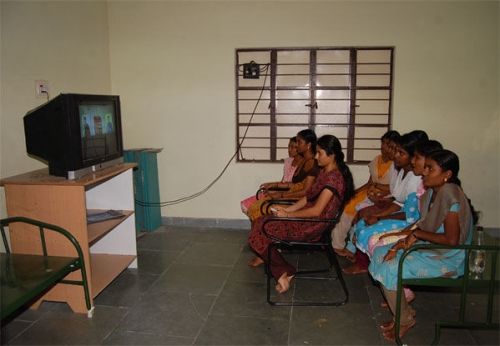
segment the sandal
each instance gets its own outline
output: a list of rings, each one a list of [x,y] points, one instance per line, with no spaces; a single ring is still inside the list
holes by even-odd
[[[400,339],[412,328],[414,327],[416,323],[416,319],[412,319],[408,324],[404,325],[400,325],[399,336]],[[396,340],[395,333],[395,326],[394,324],[393,328],[382,333],[383,337],[387,340],[393,342],[397,341]]]
[[[386,332],[394,328],[395,322],[395,321],[393,318],[392,320],[385,322],[379,325],[379,329],[380,328],[382,332]],[[411,316],[413,321],[415,321],[416,313],[416,311],[412,309],[410,312]],[[384,302],[382,302],[386,304],[388,303]],[[381,304],[382,306],[382,303]]]
[[[390,321],[385,322],[379,325],[379,327],[382,332],[386,332],[394,328],[395,321],[394,320],[390,320]]]

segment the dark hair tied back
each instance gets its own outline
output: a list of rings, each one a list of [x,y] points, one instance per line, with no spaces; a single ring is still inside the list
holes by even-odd
[[[381,138],[381,140],[387,140],[395,142],[393,141],[395,141],[401,136],[399,132],[395,130],[388,130]]]
[[[310,129],[305,129],[298,132],[297,137],[299,137],[303,139],[306,143],[311,144],[311,151],[316,154],[317,137],[314,131]]]
[[[344,155],[341,144],[337,137],[330,135],[324,135],[319,138],[317,143],[319,147],[323,149],[329,155],[334,155],[336,164],[344,179],[345,187],[344,198],[342,202],[341,209],[351,199],[354,194],[354,187],[353,178],[350,170],[344,160]]]
[[[458,176],[460,165],[458,156],[453,152],[449,150],[444,149],[442,150],[438,150],[431,153],[426,157],[433,160],[440,166],[442,170],[447,171],[449,170],[452,174],[452,175],[448,181],[448,183],[453,183],[461,187],[461,182]],[[467,197],[466,197],[470,207],[474,226],[476,224],[477,224],[479,217],[477,212],[473,206],[471,200]]]
[[[440,166],[442,170],[447,171],[449,170],[452,174],[448,182],[453,183],[461,187],[461,183],[458,177],[459,170],[460,166],[458,156],[453,152],[449,150],[443,149],[444,150],[439,150],[431,152],[427,157],[436,162]]]
[[[420,154],[424,156],[427,156],[434,151],[440,150],[444,150],[440,142],[436,140],[428,140],[426,141],[422,141],[417,143],[415,147],[415,152]]]
[[[407,133],[403,135],[397,139],[397,143],[412,157],[414,156],[415,147],[419,142],[428,140],[428,137],[426,133],[422,130],[414,130],[413,132]]]

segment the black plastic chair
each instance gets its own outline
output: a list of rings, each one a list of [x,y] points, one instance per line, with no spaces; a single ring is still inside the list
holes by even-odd
[[[320,268],[312,270],[300,270],[295,273],[295,280],[301,280],[305,279],[314,280],[326,280],[339,281],[341,285],[344,295],[340,299],[332,301],[295,301],[292,297],[292,300],[287,302],[275,301],[271,300],[271,282],[273,278],[271,273],[269,260],[266,263],[267,287],[267,301],[270,305],[277,306],[337,306],[344,305],[348,300],[348,292],[339,263],[331,245],[331,231],[338,220],[339,215],[332,219],[310,218],[292,218],[270,217],[263,223],[263,230],[267,237],[273,240],[268,249],[268,259],[271,253],[274,248],[289,252],[320,252],[327,256],[328,266],[325,268]],[[288,241],[277,238],[271,235],[266,232],[266,224],[272,221],[289,222],[297,222],[326,223],[320,240],[315,242],[306,242]],[[328,275],[322,276],[311,276],[312,274],[331,273],[332,267],[335,269],[335,276]]]

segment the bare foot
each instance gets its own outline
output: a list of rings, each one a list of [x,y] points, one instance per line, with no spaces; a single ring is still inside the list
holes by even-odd
[[[394,328],[395,323],[394,320],[390,320],[390,321],[385,322],[379,325],[379,329],[380,328],[382,332],[386,332],[389,331]]]
[[[362,267],[355,263],[350,266],[342,269],[343,273],[351,275],[355,275],[365,273],[369,272],[368,271],[366,268],[362,268]]]
[[[280,276],[280,277],[276,286],[275,287],[276,291],[281,294],[286,292],[289,290],[291,282],[294,277],[294,275],[288,276],[286,272]]]
[[[248,262],[248,265],[252,267],[257,267],[263,264],[264,264],[264,262],[260,257],[256,256],[253,259]]]
[[[341,249],[336,249],[334,248],[335,253],[339,256],[343,257],[347,259],[353,263],[355,262],[355,255],[351,252],[345,248]]]

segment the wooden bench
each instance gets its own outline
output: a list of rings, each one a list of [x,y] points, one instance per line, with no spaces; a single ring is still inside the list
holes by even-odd
[[[4,325],[22,308],[30,305],[56,284],[61,283],[83,286],[88,313],[88,317],[92,316],[93,309],[91,305],[86,273],[82,251],[76,239],[66,230],[60,227],[24,217],[14,217],[0,220],[2,240],[5,248],[5,253],[0,253],[0,290],[1,294],[0,307],[1,324]],[[39,230],[41,251],[36,254],[26,254],[12,253],[7,238],[6,228],[15,223],[23,223],[33,226],[34,231]],[[45,232],[58,232],[68,239],[75,249],[76,257],[65,257],[48,255]],[[64,280],[68,274],[77,270],[81,271],[81,280]],[[21,227],[19,231],[24,231],[27,227]]]
[[[395,320],[396,329],[395,331],[396,341],[398,345],[402,344],[399,334],[399,330],[401,307],[401,298],[404,297],[403,286],[426,286],[439,287],[458,288],[461,290],[459,315],[457,321],[436,321],[435,328],[435,333],[432,345],[438,344],[440,337],[440,328],[492,329],[499,329],[499,322],[493,322],[493,301],[495,290],[500,286],[499,283],[500,276],[497,269],[498,255],[500,248],[499,244],[493,245],[470,245],[450,246],[431,244],[417,244],[404,252],[399,261],[398,268],[398,277],[397,298]],[[415,251],[430,250],[448,250],[451,249],[463,249],[466,254],[464,264],[464,275],[460,277],[456,278],[439,277],[435,278],[414,278],[408,279],[402,278],[404,259],[411,253]],[[476,321],[466,320],[465,316],[467,297],[470,289],[479,289],[486,290],[488,295],[486,314],[484,321]],[[469,269],[469,263],[470,253],[474,250],[481,250],[485,251],[486,266],[482,276],[479,280],[471,277]]]

